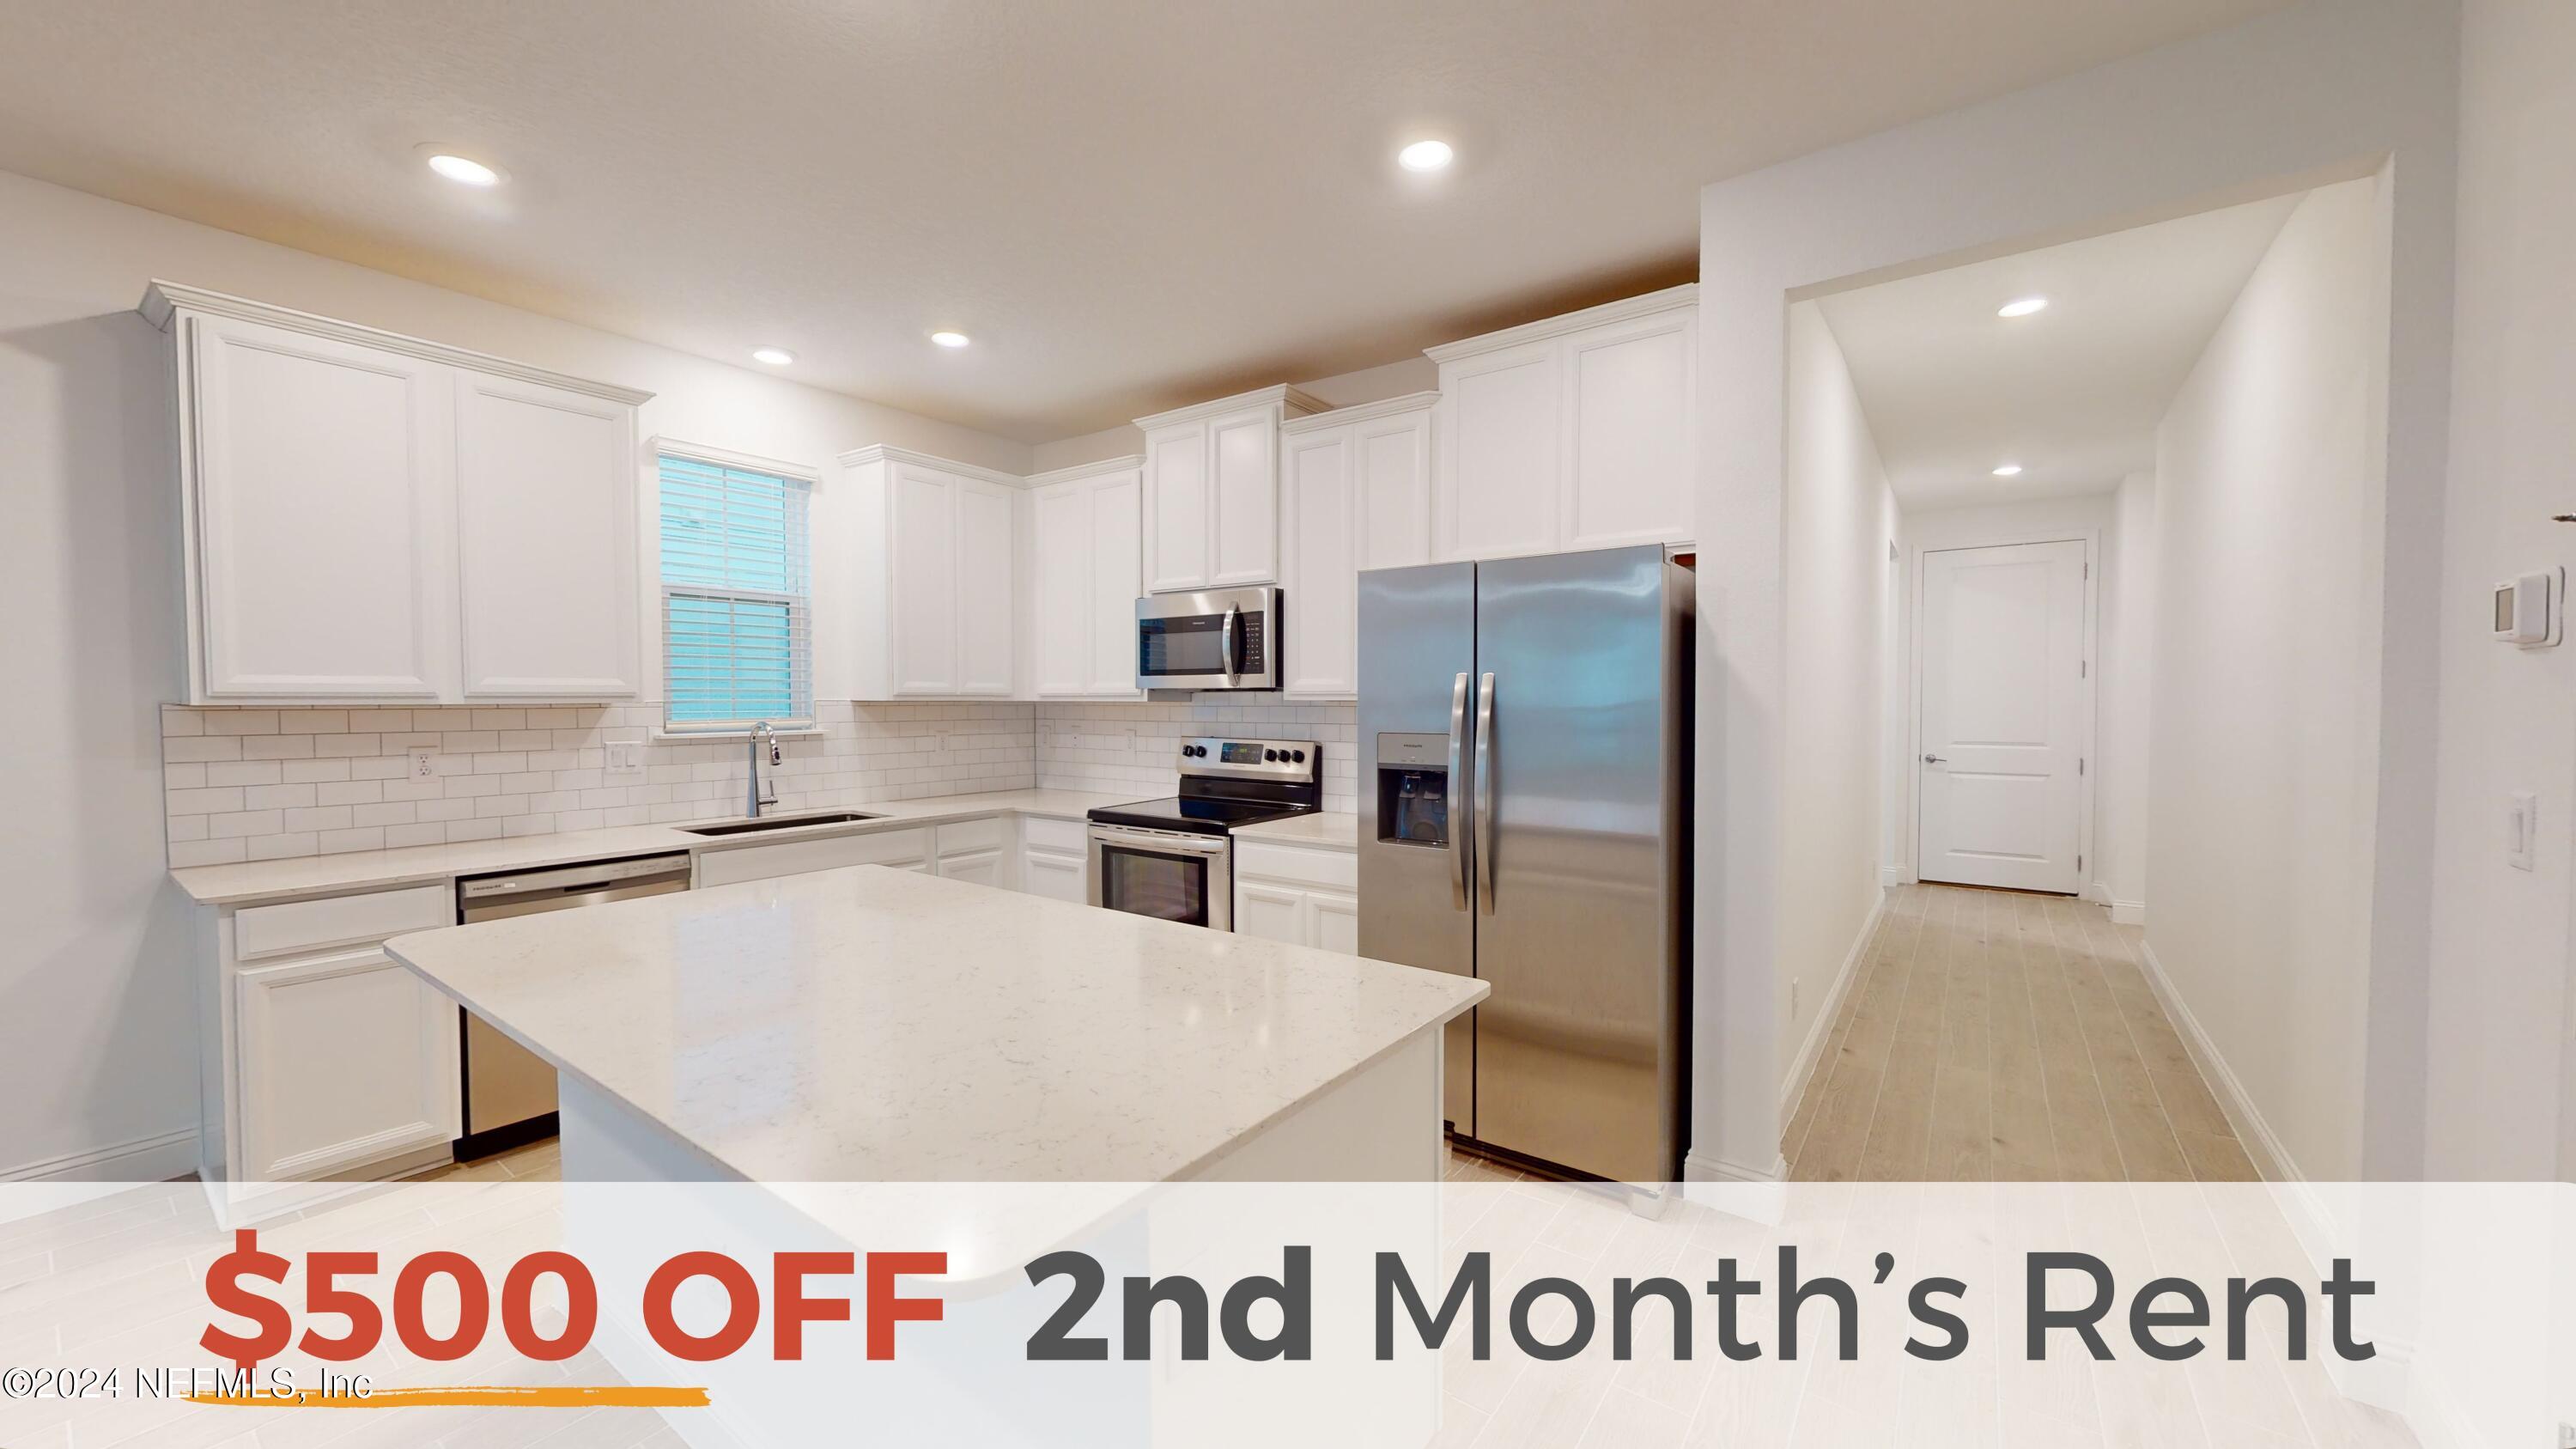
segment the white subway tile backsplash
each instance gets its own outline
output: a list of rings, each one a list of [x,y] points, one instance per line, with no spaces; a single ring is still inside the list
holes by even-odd
[[[1325,808],[1343,812],[1355,810],[1356,771],[1352,755],[1356,729],[1355,705],[1287,702],[1275,694],[1202,694],[1190,703],[1042,703],[1036,706],[1035,741],[1039,782],[1045,788],[1133,793],[1142,798],[1177,790],[1179,742],[1193,736],[1226,735],[1315,741],[1323,745]]]
[[[740,738],[699,741],[658,737],[659,707],[643,705],[502,708],[443,707],[280,710],[166,706],[161,713],[170,859],[179,867],[665,822],[687,822],[740,815],[748,750]],[[782,810],[837,808],[893,799],[1033,787],[1037,782],[1036,707],[1025,703],[854,704],[822,703],[816,731],[781,737],[784,763],[772,770]],[[642,770],[614,779],[604,771],[609,742],[642,744]],[[415,779],[408,754],[415,747],[433,751],[432,776]]]

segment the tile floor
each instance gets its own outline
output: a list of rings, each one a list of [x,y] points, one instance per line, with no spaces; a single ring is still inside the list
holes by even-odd
[[[492,1181],[514,1180],[558,1182],[562,1180],[560,1142],[550,1138],[468,1163],[459,1163],[432,1170],[405,1180],[411,1182]]]
[[[1783,1141],[1793,1180],[2252,1180],[2256,1171],[2148,983],[2136,953],[2140,928],[2112,925],[2102,907],[2062,897],[1933,885],[1900,887],[1889,905]]]

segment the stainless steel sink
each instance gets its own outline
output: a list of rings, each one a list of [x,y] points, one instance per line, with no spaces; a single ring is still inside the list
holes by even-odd
[[[719,837],[800,827],[854,823],[882,819],[882,815],[854,812],[828,812],[823,813],[757,818],[696,827],[680,827],[684,832],[700,836]]]

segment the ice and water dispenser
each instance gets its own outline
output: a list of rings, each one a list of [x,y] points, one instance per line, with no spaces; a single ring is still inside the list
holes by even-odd
[[[1443,734],[1382,733],[1378,735],[1377,804],[1378,840],[1446,849],[1450,843],[1449,737]]]

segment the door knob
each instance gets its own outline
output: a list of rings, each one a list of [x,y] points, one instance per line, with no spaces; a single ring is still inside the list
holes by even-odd
[[[1946,762],[1944,757],[1926,753],[1922,758],[1926,764],[1938,764]]]

